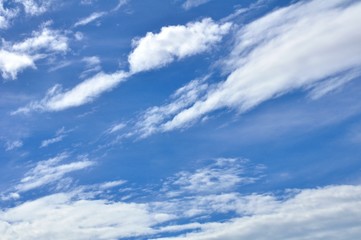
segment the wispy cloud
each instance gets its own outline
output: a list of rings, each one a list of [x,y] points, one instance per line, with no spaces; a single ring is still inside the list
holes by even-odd
[[[16,17],[18,15],[19,11],[15,8],[10,9],[6,7],[5,8],[4,0],[1,0],[0,3],[0,29],[5,29],[9,27],[10,21]]]
[[[128,77],[127,73],[121,71],[111,74],[100,73],[82,82],[76,86],[72,89],[67,91],[62,91],[60,85],[55,86],[49,90],[45,98],[40,101],[32,102],[26,106],[17,110],[13,114],[23,113],[27,113],[35,110],[40,111],[58,111],[73,107],[79,106],[84,104],[90,102],[104,92],[108,91],[110,90]]]
[[[39,15],[44,13],[47,12],[51,5],[53,1],[54,0],[15,0],[15,2],[17,2],[22,5],[23,5],[25,13],[31,15]]]
[[[74,24],[74,27],[83,26],[88,24],[102,17],[107,13],[105,12],[95,12],[93,13],[87,17],[79,20],[79,21]]]
[[[40,161],[32,168],[31,168],[14,188],[14,192],[19,193],[25,192],[31,190],[53,183],[62,179],[66,174],[84,169],[94,165],[94,163],[86,158],[83,158],[77,161],[66,163],[61,162],[65,160],[70,157],[66,154],[61,154],[57,156],[48,160]]]
[[[8,151],[15,150],[13,149],[19,148],[23,146],[23,142],[20,140],[16,140],[14,141],[7,141],[5,144],[5,150]]]
[[[182,4],[184,5],[182,5],[184,9],[188,9],[187,10],[192,8],[197,7],[206,3],[212,0],[187,0]]]

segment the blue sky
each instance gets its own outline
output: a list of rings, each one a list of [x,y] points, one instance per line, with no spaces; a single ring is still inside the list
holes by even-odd
[[[246,1],[226,0],[92,0],[70,1],[38,0],[0,0],[0,71],[1,75],[0,102],[0,234],[2,239],[188,239],[192,240],[271,239],[357,239],[361,234],[361,102],[361,33],[357,23],[361,21],[361,2],[353,0]]]

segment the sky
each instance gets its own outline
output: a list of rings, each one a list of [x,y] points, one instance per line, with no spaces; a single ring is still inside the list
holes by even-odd
[[[0,97],[0,237],[5,240],[59,239],[132,240],[240,240],[244,239],[265,240],[275,239],[310,240],[332,239],[339,240],[358,239],[361,234],[361,30],[361,1],[357,0],[168,0],[82,0],[78,1],[32,0],[0,0]]]

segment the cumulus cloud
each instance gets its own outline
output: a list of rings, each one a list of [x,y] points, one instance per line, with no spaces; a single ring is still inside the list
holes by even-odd
[[[16,79],[18,73],[22,71],[27,68],[35,68],[35,65],[33,57],[23,53],[10,52],[5,50],[0,50],[0,68],[2,75],[3,79]]]
[[[184,9],[188,9],[192,8],[197,7],[210,1],[211,0],[187,0],[182,4],[184,5],[182,5]]]
[[[348,81],[350,77],[341,77],[346,72],[351,71],[353,80],[361,63],[361,33],[353,23],[361,20],[360,16],[361,4],[357,2],[336,0],[328,1],[315,0],[308,2],[301,2],[275,11],[241,28],[235,35],[235,44],[228,58],[224,60],[225,70],[231,72],[226,80],[216,85],[210,86],[209,90],[189,107],[178,112],[170,114],[171,119],[151,127],[161,131],[168,131],[186,126],[216,110],[227,108],[235,109],[239,112],[246,111],[269,99],[280,96],[294,90],[310,87],[316,88],[319,93],[322,86],[317,83],[322,83],[324,87],[337,87]],[[334,83],[325,84],[330,78]],[[341,76],[340,80],[335,83],[334,78],[339,78]]]
[[[146,36],[138,40],[134,41],[135,48],[128,58],[130,66],[130,71],[134,73],[159,68],[176,60],[204,52],[216,43],[220,42],[223,36],[229,31],[231,24],[227,23],[220,25],[208,18],[198,22],[193,22],[183,25],[163,27],[159,33],[155,34],[150,32],[146,34]]]
[[[12,42],[3,41],[3,45],[0,51],[0,68],[2,75],[3,79],[16,79],[18,74],[22,71],[28,68],[36,68],[35,62],[40,59],[46,57],[47,55],[59,52],[63,53],[68,50],[68,40],[66,36],[59,31],[53,30],[49,28],[45,25],[38,31],[33,31],[32,36],[20,42],[10,43]]]
[[[93,13],[89,16],[85,18],[81,19],[73,25],[75,26],[73,27],[83,26],[88,24],[102,17],[107,13],[103,12],[96,12],[94,13]]]

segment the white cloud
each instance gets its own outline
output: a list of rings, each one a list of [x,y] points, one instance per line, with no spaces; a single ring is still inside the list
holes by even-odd
[[[62,141],[64,137],[64,135],[61,135],[57,136],[53,138],[47,139],[42,141],[41,144],[40,148],[47,147],[48,145]]]
[[[270,199],[273,206],[266,212],[262,212],[250,214],[222,223],[206,223],[195,232],[182,235],[178,237],[158,238],[159,239],[179,240],[183,239],[192,240],[202,240],[211,239],[215,240],[248,239],[266,240],[267,239],[292,239],[296,240],[313,239],[317,240],[326,239],[344,240],[345,239],[356,239],[361,233],[361,229],[359,228],[361,216],[361,190],[360,186],[330,186],[325,188],[315,189],[308,189],[302,190],[293,197],[286,199],[285,201],[279,200],[275,204],[274,200]],[[262,204],[268,204],[267,201]]]
[[[52,52],[66,52],[68,49],[68,38],[63,34],[59,31],[53,30],[48,28],[45,26],[39,31],[34,31],[31,37],[26,39],[22,42],[14,43],[11,47],[12,50],[18,52],[31,53],[35,53],[41,50]]]
[[[2,75],[3,79],[16,79],[18,73],[28,68],[36,68],[35,61],[45,57],[53,53],[60,52],[62,53],[68,50],[68,41],[67,37],[58,31],[49,29],[45,24],[40,31],[33,31],[32,36],[20,42],[14,43],[3,41],[3,45],[0,51],[0,68]]]
[[[116,11],[123,7],[125,5],[130,1],[128,0],[119,0],[117,6],[115,8],[114,7],[112,11]]]
[[[159,33],[155,34],[150,32],[146,34],[146,36],[138,40],[134,41],[135,48],[128,58],[130,66],[130,71],[134,73],[153,69],[165,66],[173,61],[204,52],[217,43],[221,41],[222,37],[229,31],[231,24],[227,23],[220,25],[208,18],[198,22],[194,22],[183,25],[163,27]]]
[[[130,237],[152,239],[165,233],[172,233],[172,237],[156,238],[160,239],[214,240],[249,239],[293,239],[297,240],[312,239],[356,239],[361,233],[359,226],[361,217],[361,186],[342,185],[340,186],[330,186],[322,188],[297,190],[287,192],[285,197],[278,198],[274,196],[265,194],[261,195],[257,194],[243,195],[231,193],[196,197],[191,201],[187,198],[182,199],[178,202],[173,200],[167,200],[163,202],[146,202],[142,203],[114,201],[110,201],[103,198],[87,198],[79,192],[58,193],[23,203],[0,211],[0,234],[5,239],[114,239]],[[212,219],[202,218],[202,223],[198,222],[197,216],[208,216],[215,213],[227,213],[231,211],[236,212],[237,216],[221,222],[213,222]]]
[[[83,26],[88,24],[102,17],[107,13],[103,12],[96,12],[94,13],[93,13],[89,16],[85,18],[81,19],[73,25],[75,26],[73,27]]]
[[[316,84],[322,80],[338,76],[351,69],[359,68],[361,61],[361,34],[354,22],[361,22],[361,4],[338,0],[328,1],[315,0],[308,2],[298,3],[285,8],[281,8],[247,25],[238,31],[235,37],[235,45],[229,57],[226,61],[226,67],[231,73],[225,81],[217,85],[211,86],[209,91],[190,107],[172,115],[172,119],[155,127],[161,131],[167,131],[186,126],[213,111],[225,108],[231,108],[243,112],[248,110],[267,100],[284,94],[297,89],[303,89],[308,86]]]
[[[7,141],[5,145],[5,149],[6,151],[10,151],[14,149],[22,147],[23,143],[23,142],[19,140],[14,140],[16,141]]]
[[[162,106],[152,107],[146,110],[138,119],[134,130],[136,134],[142,137],[146,137],[158,131],[159,131],[158,126],[162,123],[167,120],[173,115],[191,106],[196,101],[205,93],[208,88],[208,84],[205,82],[208,77],[203,78],[194,80],[189,83],[176,91],[171,97],[171,102]]]
[[[97,200],[77,199],[76,194],[66,193],[59,193],[24,203],[13,208],[0,212],[0,233],[3,239],[68,239],[86,240],[87,239],[115,239],[129,237],[134,237],[154,232],[152,227],[169,219],[169,215],[158,213],[150,213],[146,205],[133,203],[112,202],[104,199]]]
[[[125,183],[127,182],[123,180],[118,180],[116,181],[112,181],[104,183],[99,186],[101,190],[102,188],[103,190],[106,189],[117,187],[124,184]]]
[[[235,158],[221,158],[213,160],[215,161],[205,167],[198,169],[194,172],[183,171],[178,173],[163,184],[168,194],[174,196],[188,194],[208,194],[213,193],[228,192],[239,186],[246,184],[253,183],[259,179],[262,171],[262,166],[257,166],[252,169],[247,165],[247,160]]]
[[[118,132],[119,131],[126,127],[126,124],[124,123],[116,123],[118,124],[114,124],[112,127],[107,130],[107,132],[111,134],[112,133]]]
[[[26,54],[21,53],[11,52],[4,50],[0,50],[0,68],[2,75],[3,79],[16,79],[18,73],[29,67],[34,68],[35,68],[34,59],[30,56]]]
[[[62,180],[65,174],[91,166],[81,163],[89,160],[83,160],[61,164],[68,156],[63,154],[51,159],[40,162],[30,170],[16,187],[18,191],[8,194],[19,201],[17,205],[0,210],[0,235],[5,239],[116,239],[120,238],[169,239],[199,240],[204,239],[224,240],[239,239],[293,239],[297,240],[312,239],[356,239],[361,233],[359,226],[361,222],[361,186],[353,185],[328,186],[314,189],[290,189],[282,193],[259,193],[241,194],[236,192],[234,187],[242,185],[242,181],[230,181],[232,186],[228,186],[228,176],[240,177],[250,172],[261,174],[263,166],[253,165],[253,170],[247,166],[248,162],[240,159],[218,159],[206,166],[189,173],[182,172],[154,189],[155,199],[152,195],[154,185],[149,189],[142,188],[138,199],[115,200],[111,201],[106,198],[102,191],[125,184],[123,180],[112,181],[97,185],[79,187],[69,191],[52,194],[22,203],[19,193]],[[174,185],[179,185],[184,193],[176,195],[168,194],[174,190]],[[219,222],[219,217],[212,218],[223,214],[223,220]],[[209,190],[204,190],[202,184],[206,185]],[[161,238],[164,234],[174,236]],[[123,199],[118,196],[110,199]],[[216,184],[207,184],[212,181]]]
[[[17,0],[15,1],[23,5],[25,12],[26,13],[30,15],[40,15],[48,11],[48,10],[52,3],[52,0]]]
[[[182,7],[183,5],[183,8],[188,9],[192,8],[197,7],[210,1],[211,0],[187,0],[183,3]]]
[[[73,88],[67,91],[62,91],[60,85],[56,85],[50,89],[44,99],[40,101],[32,102],[26,106],[15,111],[11,114],[27,113],[33,111],[60,111],[65,109],[82,105],[91,102],[101,94],[112,89],[127,78],[128,74],[124,72],[121,71],[110,74],[100,73],[80,83]]]
[[[54,182],[62,179],[68,173],[84,169],[94,165],[94,162],[90,161],[86,158],[76,161],[68,163],[60,164],[63,161],[69,157],[65,154],[61,154],[53,158],[43,161],[38,162],[32,169],[30,169],[15,187],[15,192],[19,193],[27,191],[47,185]]]
[[[5,29],[9,27],[10,21],[16,17],[18,13],[18,10],[14,8],[15,9],[10,9],[5,7],[4,4],[4,0],[0,0],[0,29]]]

